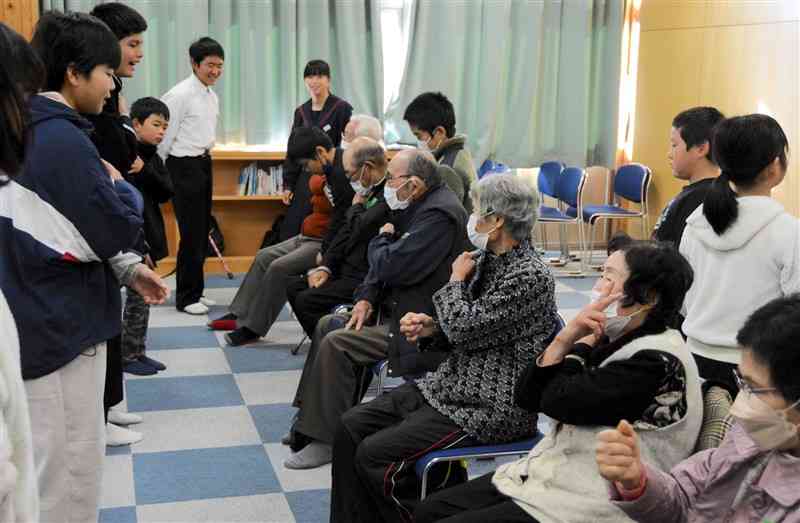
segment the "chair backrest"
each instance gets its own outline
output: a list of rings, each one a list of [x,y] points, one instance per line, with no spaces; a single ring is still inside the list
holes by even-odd
[[[614,193],[619,196],[633,202],[638,203],[646,202],[646,191],[650,180],[651,174],[650,169],[641,164],[635,163],[631,163],[620,167],[617,171],[614,178]]]
[[[556,313],[554,320],[553,330],[551,334],[545,342],[545,348],[550,345],[558,334],[564,327],[566,323],[560,313]]]
[[[558,180],[557,191],[557,198],[568,205],[577,208],[580,197],[580,193],[585,180],[585,170],[575,167],[568,167],[562,172]]]
[[[537,180],[539,192],[549,197],[557,198],[557,186],[559,177],[565,166],[563,163],[555,161],[551,161],[541,164]]]

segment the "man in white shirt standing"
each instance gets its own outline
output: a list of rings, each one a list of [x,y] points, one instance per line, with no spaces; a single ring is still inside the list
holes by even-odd
[[[180,234],[177,265],[176,309],[191,314],[206,314],[211,303],[203,297],[204,283],[203,265],[206,257],[212,197],[212,176],[210,151],[214,145],[219,106],[217,95],[211,88],[221,76],[224,62],[224,50],[218,42],[208,37],[203,37],[192,44],[189,49],[193,74],[170,89],[162,98],[168,107],[171,115],[170,125],[158,150],[172,176],[174,187],[173,204]]]

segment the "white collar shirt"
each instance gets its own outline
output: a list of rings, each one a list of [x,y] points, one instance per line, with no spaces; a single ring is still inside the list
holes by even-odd
[[[170,113],[169,126],[162,142],[158,148],[159,155],[165,159],[169,156],[180,157],[196,157],[207,153],[214,146],[219,108],[218,97],[212,89],[201,82],[195,75],[191,73],[189,77],[177,84],[162,97],[162,101],[168,106]]]

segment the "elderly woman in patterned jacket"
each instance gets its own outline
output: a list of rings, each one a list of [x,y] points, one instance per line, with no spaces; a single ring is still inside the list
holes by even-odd
[[[531,244],[530,237],[538,217],[539,202],[535,190],[513,175],[500,174],[482,179],[472,191],[475,214],[471,215],[467,229],[472,243],[480,249],[464,253],[453,262],[451,280],[433,296],[436,318],[411,312],[401,319],[401,332],[412,343],[419,340],[419,350],[447,350],[450,354],[435,372],[348,411],[342,417],[333,445],[332,522],[409,521],[415,499],[419,498],[413,464],[418,457],[432,450],[479,444],[509,442],[529,437],[536,432],[537,415],[514,405],[514,391],[524,371],[544,349],[555,325],[554,276]],[[457,477],[463,468],[447,476]]]

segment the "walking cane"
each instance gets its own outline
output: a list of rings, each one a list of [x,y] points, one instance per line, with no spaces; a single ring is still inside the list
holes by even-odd
[[[226,272],[227,279],[234,279],[234,275],[231,271],[229,267],[221,254],[217,246],[210,233],[209,232],[208,239],[216,255],[222,263],[223,268]]]

